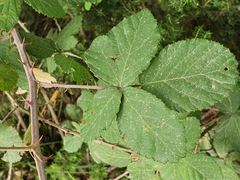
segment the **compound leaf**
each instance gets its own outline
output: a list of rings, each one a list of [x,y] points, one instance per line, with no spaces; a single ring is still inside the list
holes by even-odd
[[[85,53],[86,62],[95,76],[102,80],[111,85],[116,86],[124,87],[130,85],[143,70],[147,68],[152,58],[155,54],[157,50],[157,45],[160,39],[160,36],[157,29],[157,23],[150,11],[145,9],[127,19],[125,19],[116,26],[105,36],[101,36],[95,39],[88,50]]]
[[[176,116],[176,112],[170,110],[163,104],[161,100],[157,99],[154,95],[140,89],[136,89],[131,87],[128,87],[123,89],[123,101],[121,106],[121,110],[118,116],[118,120],[120,125],[120,129],[126,137],[126,141],[132,148],[135,152],[139,154],[148,158],[152,158],[156,160],[161,162],[172,161],[176,161],[180,157],[185,156],[185,150],[184,127]]]
[[[218,43],[202,39],[191,39],[193,40],[180,41],[168,46],[162,50],[157,58],[152,62],[150,66],[142,75],[140,79],[143,84],[143,89],[144,89],[154,94],[164,102],[171,108],[180,111],[185,111],[200,110],[203,108],[209,107],[218,101],[222,100],[234,86],[238,75],[237,66],[238,64],[233,54],[229,50]]]
[[[7,123],[1,123],[0,126],[0,146],[3,147],[11,147],[13,146],[18,147],[22,147],[22,141],[17,131]],[[5,161],[14,163],[15,162],[19,161],[21,158],[19,154],[19,152],[7,151],[2,159]]]
[[[5,30],[5,31],[9,31],[10,29],[14,27],[14,26],[17,22],[19,18],[21,11],[21,1],[17,0],[1,0],[0,5],[0,31]]]
[[[131,159],[130,154],[116,148],[107,146],[103,144],[96,143],[95,141],[88,143],[91,155],[94,154],[93,157],[97,157],[97,162],[101,161],[105,163],[109,164],[113,166],[120,167],[125,167],[129,164],[131,163]]]
[[[91,141],[95,138],[99,136],[103,129],[107,128],[111,125],[112,121],[116,119],[116,114],[118,113],[120,104],[121,97],[121,93],[117,88],[113,87],[98,91],[95,95],[93,99],[91,107],[83,114],[83,119],[81,124],[80,125],[80,129],[81,135],[84,141],[87,142]]]
[[[62,7],[58,1],[59,0],[36,0],[25,0],[25,2],[38,12],[43,14],[49,17],[62,18],[66,17],[65,16],[65,13]]]

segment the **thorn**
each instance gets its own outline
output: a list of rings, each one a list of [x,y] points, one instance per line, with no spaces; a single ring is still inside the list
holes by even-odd
[[[18,59],[18,60],[21,64],[25,65],[27,64],[23,61]]]
[[[25,101],[29,106],[32,106],[32,102],[28,100],[26,100],[23,96],[22,98],[23,100],[21,101]]]
[[[24,38],[21,44],[23,49],[24,49],[27,44],[25,42],[25,38]]]
[[[37,145],[39,145],[41,141],[41,140],[43,137],[43,135],[42,135],[36,144]]]
[[[64,92],[65,94],[68,90],[68,89],[67,87]]]
[[[47,162],[47,160],[52,158],[53,156],[53,154],[49,156],[42,156],[42,160],[43,162]]]

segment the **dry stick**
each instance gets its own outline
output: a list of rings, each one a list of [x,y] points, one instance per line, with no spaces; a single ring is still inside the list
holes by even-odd
[[[41,92],[43,96],[45,101],[46,101],[48,108],[50,111],[52,117],[55,123],[58,125],[60,124],[56,115],[52,107],[49,103],[49,99],[46,92],[43,88],[40,88],[40,92]],[[60,129],[58,129],[59,131],[59,133],[63,141],[64,135]]]
[[[14,29],[16,28],[12,29],[11,33],[14,39],[14,44],[16,44],[21,60],[22,63],[27,77],[29,85],[29,100],[27,101],[30,107],[30,111],[32,136],[32,140],[31,145],[37,144],[39,140],[39,131],[38,124],[37,105],[37,101],[36,96],[37,98],[36,89],[36,83],[35,79],[33,75],[32,69],[29,64],[26,54],[24,50],[24,44],[20,39],[20,37],[16,29]],[[35,155],[34,159],[35,161],[38,174],[40,180],[46,180],[46,176],[44,171],[44,167],[43,163],[41,159],[42,155],[40,148],[40,146],[38,146],[33,150]]]

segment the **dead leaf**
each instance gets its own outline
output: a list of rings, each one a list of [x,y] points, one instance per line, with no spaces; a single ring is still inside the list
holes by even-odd
[[[45,72],[42,70],[38,68],[33,68],[33,73],[35,77],[36,80],[40,82],[49,83],[56,82],[56,79],[49,74],[50,73]]]

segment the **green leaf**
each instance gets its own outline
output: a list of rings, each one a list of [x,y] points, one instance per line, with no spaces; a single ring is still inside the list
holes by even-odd
[[[229,153],[226,159],[225,158],[225,163],[228,164],[232,164],[233,161],[238,161],[238,160],[240,157],[240,152],[234,151],[236,152],[233,152]]]
[[[117,88],[113,87],[102,90],[98,91],[95,95],[93,99],[92,107],[86,111],[83,115],[82,125],[81,123],[80,125],[80,129],[81,135],[84,140],[84,142],[88,142],[99,136],[103,129],[107,128],[111,125],[112,121],[116,119],[116,114],[118,113],[120,104],[121,97],[121,93]]]
[[[83,111],[84,112],[88,110],[94,96],[93,93],[92,93],[89,91],[83,90],[82,92],[81,90],[81,95],[77,100],[77,104]]]
[[[103,162],[113,166],[120,167],[125,167],[129,164],[131,163],[131,159],[130,154],[116,148],[107,146],[103,144],[99,144],[94,141],[89,143],[88,144],[91,156],[93,154],[95,155],[92,157],[96,157]]]
[[[78,84],[86,84],[90,85],[94,83],[94,79],[90,73],[79,63],[77,62],[73,59],[69,57],[65,57],[64,55],[58,54],[54,56],[55,60],[55,63],[64,71],[62,72],[68,73],[72,73],[74,78]]]
[[[38,58],[45,58],[49,57],[55,52],[56,48],[54,43],[51,39],[43,38],[36,36],[30,33],[27,33],[23,31],[19,31],[19,35],[20,34],[22,39],[24,39],[24,43],[28,44],[25,47],[26,51],[30,54]]]
[[[216,162],[215,163],[214,159],[206,155],[202,154],[197,154],[195,155],[191,155],[185,158],[180,159],[179,164],[180,171],[183,177],[183,179],[188,179],[190,180],[195,179],[214,180],[219,180],[223,179],[222,173],[220,168]]]
[[[17,131],[7,123],[1,123],[0,126],[0,146],[3,147],[11,147],[13,146],[18,147],[22,147],[22,142],[20,137]],[[4,161],[12,162],[16,162],[20,160],[21,158],[19,154],[19,152],[14,152],[8,151],[3,158]]]
[[[180,171],[179,167],[179,163],[168,163],[170,162],[163,164],[158,163],[158,170],[160,171],[161,175],[161,177],[165,180],[187,180],[185,179],[184,179]]]
[[[225,156],[227,156],[229,152],[233,150],[232,146],[231,146],[229,141],[225,139],[219,139],[215,138],[214,137],[213,142],[214,149],[219,157],[223,159],[227,157]]]
[[[17,87],[20,87],[25,90],[28,90],[28,83],[27,79],[22,63],[20,62],[20,58],[16,47],[11,47],[9,41],[4,41],[0,43],[0,59],[2,60],[10,66],[14,68],[14,69],[17,73],[19,78],[18,77]]]
[[[172,161],[176,161],[180,157],[185,156],[185,149],[184,128],[176,116],[176,112],[169,110],[161,101],[151,94],[144,91],[140,89],[136,89],[131,87],[128,87],[123,89],[123,101],[121,106],[122,108],[118,116],[118,120],[120,125],[120,129],[126,137],[126,141],[132,148],[135,152],[148,158],[152,158],[156,160],[161,162]]]
[[[132,163],[128,165],[127,170],[129,171],[131,180],[148,180],[152,179],[157,180],[161,180],[160,176],[157,173],[156,175],[157,168],[154,167],[155,161],[154,161],[151,159],[147,159],[142,157],[136,162],[132,162]]]
[[[229,50],[218,43],[202,39],[191,39],[193,40],[180,41],[168,46],[161,51],[158,57],[154,59],[150,66],[142,75],[140,79],[143,84],[143,89],[144,89],[154,94],[165,102],[168,107],[181,111],[187,111],[200,110],[204,108],[212,106],[213,104],[227,96],[229,91],[234,87],[238,74],[237,68],[238,64],[233,54]]]
[[[185,138],[187,139],[186,148],[187,151],[190,152],[194,149],[201,135],[200,123],[199,119],[198,119],[194,117],[189,117],[183,120],[182,121],[183,124],[185,128]]]
[[[65,109],[67,114],[71,117],[72,120],[76,121],[80,120],[80,119],[82,115],[81,110],[80,112],[80,107],[79,109],[76,105],[72,104],[67,104],[66,109]]]
[[[104,141],[114,144],[118,144],[118,145],[126,147],[127,146],[123,139],[121,138],[123,137],[120,132],[118,124],[116,120],[114,120],[111,125],[110,127],[103,131],[102,130],[101,136],[104,140]]]
[[[84,6],[87,11],[89,11],[91,8],[92,3],[90,2],[85,1],[85,2]]]
[[[240,113],[236,113],[231,115],[226,115],[221,119],[219,124],[216,128],[215,130],[215,134],[214,138],[215,138],[219,140],[227,140],[230,144],[235,150],[240,151],[240,145],[238,141],[235,140],[240,139],[240,120],[239,122],[240,117]]]
[[[25,0],[25,2],[38,12],[43,14],[49,17],[59,18],[63,18],[65,17],[65,13],[62,7],[59,3],[58,0],[36,0]]]
[[[60,49],[65,50],[69,50],[74,47],[77,44],[78,40],[73,36],[76,35],[78,33],[82,25],[82,16],[75,16],[59,34],[56,40],[58,45]]]
[[[3,62],[2,64],[0,60],[0,70],[1,74],[0,79],[0,90],[5,91],[13,91],[16,86],[18,79],[18,75],[16,71],[11,67],[8,65],[4,63]]]
[[[46,60],[48,71],[50,74],[54,72],[56,70],[57,66],[57,65],[54,60],[54,57],[51,56],[51,57],[46,58]]]
[[[221,112],[225,114],[234,113],[237,111],[240,105],[240,92],[239,90],[235,90],[235,91],[229,93],[229,96],[226,98],[220,103],[218,103],[215,105],[217,109]]]
[[[19,152],[13,151],[7,151],[1,159],[6,162],[10,162],[13,163],[17,162],[21,160],[21,155],[20,157]]]
[[[0,5],[0,31],[4,31],[2,30],[8,31],[13,28],[16,23],[17,23],[22,9],[21,6],[21,1],[17,0],[1,0]]]
[[[88,50],[85,52],[86,62],[95,76],[109,84],[115,86],[124,87],[129,85],[133,83],[136,78],[143,70],[147,68],[152,58],[155,54],[157,50],[157,45],[160,39],[157,27],[157,23],[150,11],[145,9],[127,19],[125,19],[116,26],[110,30],[106,36],[101,36],[95,39]]]
[[[78,149],[80,149],[82,145],[82,141],[83,143],[81,136],[73,136],[68,134],[66,135],[65,136],[63,140],[64,148],[64,149],[69,152],[71,153],[74,152],[78,151]]]
[[[239,180],[239,178],[237,174],[233,171],[234,170],[229,167],[221,163],[218,163],[218,164],[221,169],[223,177],[223,180]]]

